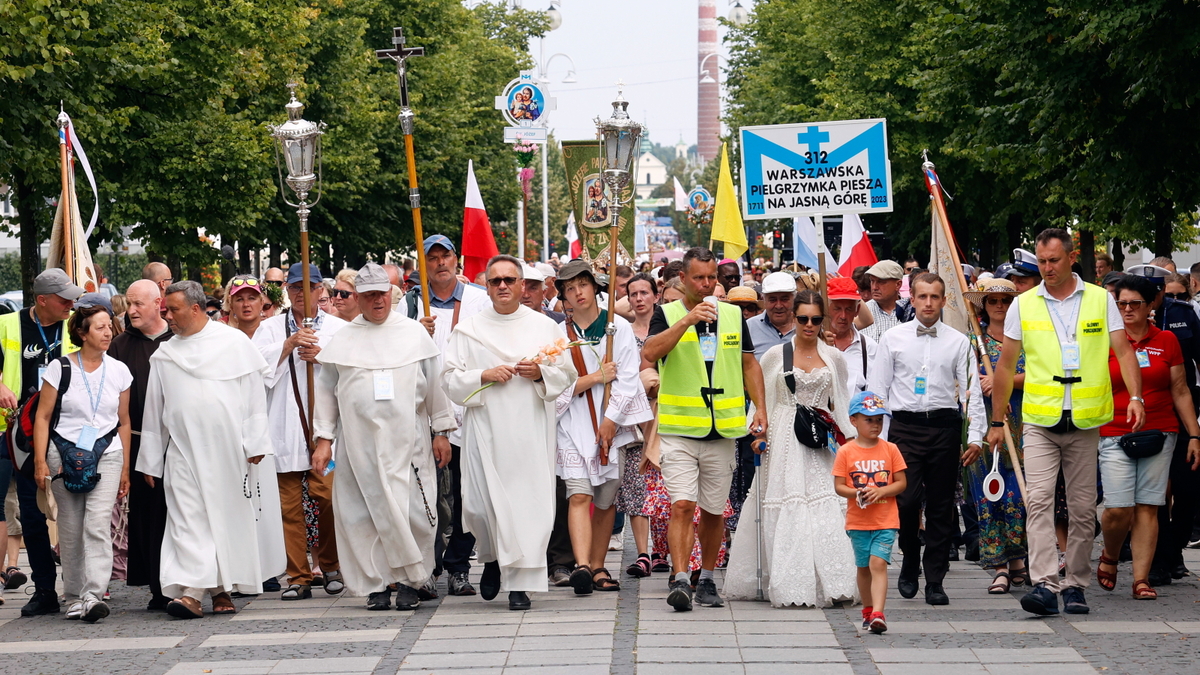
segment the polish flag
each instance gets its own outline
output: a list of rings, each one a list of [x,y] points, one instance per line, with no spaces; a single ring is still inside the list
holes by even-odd
[[[567,227],[565,236],[568,243],[569,259],[577,259],[581,257],[582,249],[582,245],[579,240],[573,213],[571,213],[568,218]]]
[[[473,169],[473,161],[469,160],[464,218],[460,251],[463,258],[463,274],[469,279],[474,279],[476,275],[485,270],[488,260],[499,253]]]
[[[844,277],[850,277],[856,267],[874,265],[878,260],[860,218],[857,214],[845,214],[843,218],[842,240],[838,268],[838,273]]]

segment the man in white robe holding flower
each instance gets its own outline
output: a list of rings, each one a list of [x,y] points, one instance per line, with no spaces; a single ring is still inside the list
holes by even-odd
[[[523,279],[521,261],[502,254],[491,259],[486,270],[487,290],[493,306],[457,323],[445,355],[443,381],[452,402],[465,406],[463,425],[463,526],[476,537],[478,558],[485,566],[479,590],[485,600],[491,600],[502,590],[509,590],[509,609],[519,610],[531,607],[528,593],[548,590],[546,553],[555,515],[556,398],[576,380],[576,371],[559,342],[563,336],[554,321],[519,304]]]

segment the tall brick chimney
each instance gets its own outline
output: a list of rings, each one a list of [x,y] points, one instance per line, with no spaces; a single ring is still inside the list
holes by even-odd
[[[712,82],[708,83],[699,82],[698,87],[697,117],[698,125],[698,150],[701,162],[705,163],[715,158],[719,152],[720,114],[719,86],[720,72],[719,56],[715,56],[718,45],[716,0],[698,0],[699,10],[698,61],[702,70],[707,70]],[[702,74],[698,74],[697,78],[702,78]]]

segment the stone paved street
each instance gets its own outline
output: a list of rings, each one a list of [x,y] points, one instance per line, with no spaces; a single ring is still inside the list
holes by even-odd
[[[666,575],[656,575],[642,582],[622,577],[623,591],[576,598],[569,588],[534,595],[531,612],[509,612],[504,595],[489,604],[478,598],[453,598],[426,603],[416,612],[367,612],[362,598],[331,598],[316,588],[314,599],[287,603],[268,596],[236,600],[241,611],[234,616],[183,622],[143,610],[149,593],[113,582],[112,616],[95,626],[62,620],[62,615],[19,619],[23,595],[9,591],[0,618],[0,672],[24,675],[43,673],[251,674],[266,673],[484,674],[567,673],[574,675],[628,674],[863,675],[1074,675],[1095,672],[1163,675],[1200,673],[1200,585],[1193,576],[1161,589],[1157,603],[1131,600],[1129,563],[1121,565],[1117,590],[1110,594],[1093,587],[1087,591],[1093,614],[1082,617],[1035,619],[1018,609],[1017,596],[987,596],[987,574],[971,563],[955,562],[945,584],[952,604],[934,609],[920,600],[888,599],[889,632],[882,636],[861,633],[858,607],[823,610],[774,609],[763,603],[733,602],[719,609],[697,607],[692,613],[675,613],[665,603]],[[1200,550],[1184,553],[1191,569],[1200,570]],[[625,568],[612,553],[607,564],[613,570]],[[628,546],[621,557],[626,565],[635,554]]]

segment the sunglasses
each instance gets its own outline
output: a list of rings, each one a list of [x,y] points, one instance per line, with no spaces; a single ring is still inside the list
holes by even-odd
[[[813,316],[801,315],[797,315],[796,319],[799,325],[808,325],[810,322],[814,325],[820,325],[823,321],[824,317],[820,315]]]
[[[861,489],[873,484],[877,487],[886,487],[889,483],[890,475],[890,471],[886,470],[881,470],[872,472],[852,471],[848,473],[854,487]]]
[[[211,317],[215,317],[221,311],[218,309],[215,309],[211,310],[207,310],[206,312],[207,316]]]
[[[1180,292],[1178,293],[1165,293],[1165,297],[1171,298],[1182,301],[1186,301],[1190,300],[1190,295],[1186,292]]]
[[[496,277],[487,279],[487,283],[490,287],[497,288],[502,284],[509,287],[513,287],[521,279],[516,277]]]
[[[1011,305],[1013,301],[1012,297],[1005,296],[1003,297],[990,297],[986,299],[986,305]]]
[[[1116,301],[1117,306],[1121,309],[1138,309],[1145,305],[1145,301],[1141,300],[1137,300],[1133,301]]]
[[[265,280],[265,283],[269,285],[276,286],[282,286],[284,281],[280,280]]]
[[[259,281],[255,278],[236,278],[231,281],[231,285],[235,288],[243,286],[259,286]]]
[[[355,292],[351,291],[335,289],[330,292],[331,296],[342,299],[349,299]]]

